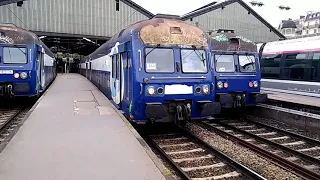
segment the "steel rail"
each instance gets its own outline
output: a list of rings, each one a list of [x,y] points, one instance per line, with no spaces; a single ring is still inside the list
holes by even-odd
[[[235,169],[238,169],[243,175],[248,177],[251,179],[267,180],[265,178],[256,172],[249,168],[235,161],[226,155],[216,150],[207,143],[183,129],[181,127],[179,131],[180,134],[185,136],[191,140],[196,142],[206,150],[217,157],[218,158],[227,163],[227,164]],[[181,174],[187,179],[191,179],[179,166],[179,165],[174,162],[157,144],[157,143],[152,140],[152,136],[148,136],[149,139],[152,143],[165,157],[179,172]]]
[[[209,130],[209,131],[213,131],[216,132],[224,137],[228,137],[237,142],[241,145],[275,162],[284,168],[288,168],[294,171],[295,171],[295,173],[304,178],[312,180],[318,180],[320,179],[320,175],[303,167],[289,161],[281,157],[274,154],[254,145],[239,138],[210,125],[204,122],[195,122],[195,124],[197,124],[202,127]]]
[[[311,143],[315,144],[320,145],[320,141],[315,139],[295,133],[291,132],[278,128],[265,124],[251,120],[246,117],[244,120],[251,123],[266,127],[273,130],[278,131],[282,133],[287,134],[293,137],[301,139],[310,143]]]
[[[218,121],[214,122],[220,125],[231,129],[235,131],[237,131],[241,133],[254,138],[257,139],[257,140],[275,147],[286,151],[290,153],[298,156],[306,160],[316,164],[320,165],[320,160],[313,157],[300,152],[287,147],[277,143],[273,142],[262,137],[258,136],[254,134],[238,128],[234,126],[224,123],[220,121]]]
[[[6,120],[3,124],[0,125],[0,131],[10,122],[15,118],[22,112],[23,108],[20,109]]]

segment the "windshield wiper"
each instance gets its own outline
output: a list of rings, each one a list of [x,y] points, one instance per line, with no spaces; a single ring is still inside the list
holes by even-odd
[[[200,51],[195,47],[197,46],[192,45],[194,51],[202,62],[203,62],[204,67],[205,65],[205,58],[203,57],[203,53],[198,52]],[[201,56],[199,55],[201,54]]]
[[[23,54],[28,55],[20,49],[17,45],[13,44],[13,46],[19,49]]]
[[[161,45],[159,44],[158,44],[150,50],[145,56],[145,59],[149,53],[150,54],[154,49],[155,49]]]

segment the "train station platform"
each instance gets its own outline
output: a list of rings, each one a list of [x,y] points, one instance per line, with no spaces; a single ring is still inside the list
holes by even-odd
[[[166,179],[155,163],[145,150],[140,141],[125,122],[103,94],[89,81],[84,77],[78,74],[59,74],[55,81],[42,97],[38,104],[25,122],[0,155],[0,180],[7,180],[110,180],[114,180],[118,179],[125,180],[142,180],[146,179],[161,180]]]
[[[261,90],[261,92],[269,94],[268,95],[268,99],[273,100],[286,102],[305,105],[316,107],[320,107],[320,99],[316,97],[312,97],[308,96],[300,95],[293,94],[281,92],[264,90]]]

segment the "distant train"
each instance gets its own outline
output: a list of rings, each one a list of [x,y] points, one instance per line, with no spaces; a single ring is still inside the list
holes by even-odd
[[[55,63],[55,59],[54,55],[42,41],[33,33],[23,29],[15,27],[1,25],[0,28],[0,97],[36,97],[40,95],[40,93],[46,89],[56,76]]]
[[[271,42],[257,45],[260,52],[261,58],[262,82],[262,90],[275,91],[316,97],[320,97],[320,36],[314,36],[316,37],[311,37],[287,40]]]
[[[259,61],[257,48],[255,43],[250,40],[236,34],[231,30],[220,29],[215,32],[211,33],[212,62],[213,74],[216,80],[216,87],[215,94],[216,102],[221,102],[222,107],[233,108],[244,107],[267,101],[267,94],[260,93],[260,84],[261,74],[259,66]]]
[[[131,120],[139,123],[148,121],[157,122],[165,122],[169,121],[182,122],[186,120],[206,117],[220,113],[221,108],[220,104],[214,101],[215,97],[214,90],[216,82],[212,77],[210,69],[210,61],[208,41],[208,35],[200,29],[192,25],[186,23],[172,16],[168,16],[156,15],[153,19],[141,21],[126,28],[119,32],[110,40],[81,61],[81,68],[80,73],[85,76],[91,81]]]

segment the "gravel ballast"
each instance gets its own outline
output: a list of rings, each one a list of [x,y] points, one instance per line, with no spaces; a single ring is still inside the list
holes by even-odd
[[[291,180],[296,179],[302,179],[292,173],[287,171],[259,156],[253,152],[241,146],[234,144],[231,140],[227,140],[213,132],[204,129],[196,125],[188,123],[185,128],[191,133],[197,137],[201,139],[217,150],[225,154],[231,158],[244,165],[252,169],[263,176],[268,179],[278,179],[276,180],[289,179]]]

